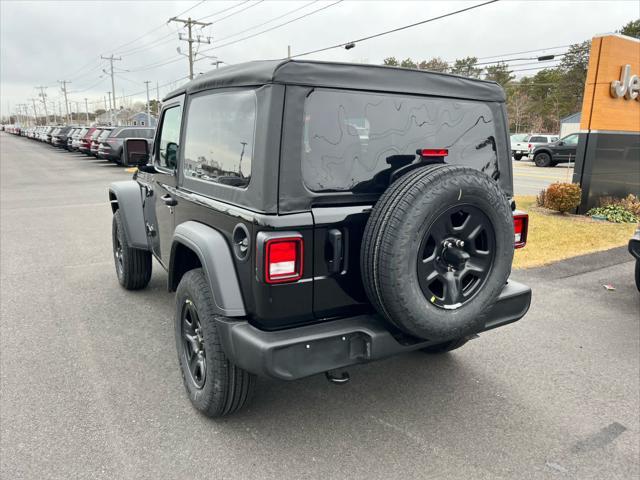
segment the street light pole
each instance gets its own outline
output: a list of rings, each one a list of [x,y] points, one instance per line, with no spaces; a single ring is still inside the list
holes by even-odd
[[[146,89],[146,93],[147,103],[146,107],[147,115],[147,126],[149,127],[151,126],[150,115],[150,108],[149,89],[149,85],[150,81],[145,81]]]

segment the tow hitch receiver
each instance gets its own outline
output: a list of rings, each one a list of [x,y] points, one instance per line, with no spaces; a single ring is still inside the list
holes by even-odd
[[[330,370],[325,372],[325,375],[328,381],[335,384],[345,384],[350,381],[350,377],[349,373],[345,370]]]

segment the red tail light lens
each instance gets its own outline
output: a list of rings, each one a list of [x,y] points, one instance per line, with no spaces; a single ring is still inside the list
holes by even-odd
[[[425,157],[439,157],[448,156],[448,149],[423,149],[419,151],[420,156]]]
[[[532,148],[532,144],[530,142],[528,145],[528,149],[531,149]]]
[[[514,246],[516,249],[523,248],[526,244],[528,229],[528,214],[523,212],[517,211],[513,213],[514,221]]]
[[[297,281],[302,277],[303,269],[303,242],[301,238],[275,238],[277,239],[267,240],[265,247],[265,281],[268,283],[279,283]]]

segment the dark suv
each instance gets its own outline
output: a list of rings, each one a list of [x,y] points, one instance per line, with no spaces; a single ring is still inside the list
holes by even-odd
[[[146,138],[151,145],[155,132],[155,128],[150,128],[126,126],[127,127],[117,127],[111,130],[107,136],[99,140],[99,145],[97,154],[98,158],[107,159],[123,165],[128,165],[126,158],[123,157],[122,152],[123,143],[126,138]]]
[[[504,91],[495,83],[430,72],[386,67],[288,60],[255,62],[232,66],[203,75],[165,98],[152,152],[143,139],[126,140],[124,156],[140,167],[133,180],[113,183],[108,190],[113,214],[113,251],[118,280],[125,289],[143,289],[150,281],[153,255],[168,272],[168,291],[175,291],[175,338],[185,388],[195,408],[210,416],[221,416],[239,409],[249,400],[256,373],[288,381],[324,372],[335,383],[349,380],[345,367],[415,350],[436,353],[457,349],[478,333],[516,321],[528,312],[531,289],[509,279],[514,249],[526,243],[527,215],[515,210]]]
[[[546,144],[535,147],[532,152],[532,155],[535,165],[539,167],[554,167],[559,163],[575,161],[577,148],[579,137],[579,133],[573,133],[562,138],[562,139]]]

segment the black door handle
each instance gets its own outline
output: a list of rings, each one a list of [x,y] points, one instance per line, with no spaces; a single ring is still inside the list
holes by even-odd
[[[329,261],[329,271],[332,273],[337,273],[342,270],[343,256],[343,237],[342,232],[338,229],[332,229],[328,231],[329,242],[332,248],[332,257]]]
[[[165,194],[165,195],[161,197],[161,199],[165,204],[166,206],[171,207],[175,206],[178,203],[176,199],[174,199],[171,195],[167,194]]]

